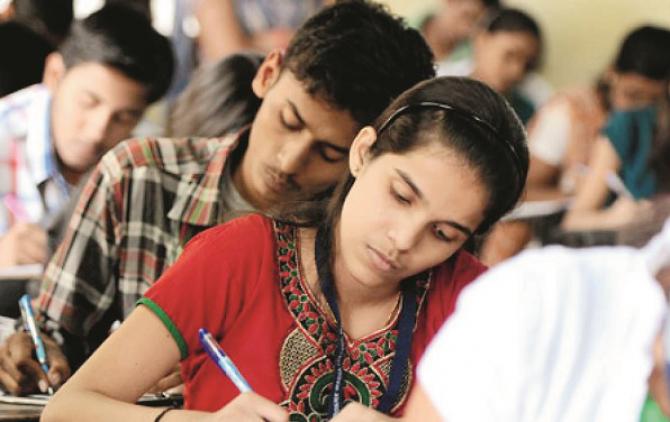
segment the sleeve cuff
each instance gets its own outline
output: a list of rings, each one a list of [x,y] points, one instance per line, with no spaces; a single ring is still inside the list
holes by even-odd
[[[172,320],[162,308],[156,303],[147,297],[143,297],[137,301],[136,305],[143,305],[149,308],[163,323],[170,333],[177,344],[180,351],[180,355],[182,360],[188,356],[188,347],[182,335]]]

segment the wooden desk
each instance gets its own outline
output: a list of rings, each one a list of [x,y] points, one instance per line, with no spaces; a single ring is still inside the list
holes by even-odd
[[[38,421],[43,408],[42,406],[37,406],[17,404],[0,403],[0,421]]]

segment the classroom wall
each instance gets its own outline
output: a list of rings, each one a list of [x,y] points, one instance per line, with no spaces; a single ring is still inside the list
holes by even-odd
[[[542,73],[554,86],[560,88],[572,83],[589,84],[612,59],[620,40],[632,28],[643,23],[651,23],[670,27],[670,0],[505,0],[506,5],[522,8],[534,16],[540,24],[545,34],[545,55]],[[411,22],[441,0],[383,0],[397,13],[407,17]]]

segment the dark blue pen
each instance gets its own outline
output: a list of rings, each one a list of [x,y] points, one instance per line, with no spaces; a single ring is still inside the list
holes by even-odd
[[[211,334],[204,328],[199,328],[199,340],[204,349],[210,357],[239,390],[242,393],[248,392],[252,391],[251,387],[241,374],[232,361],[225,353]]]

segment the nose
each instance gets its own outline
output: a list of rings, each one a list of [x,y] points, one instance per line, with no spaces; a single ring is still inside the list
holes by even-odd
[[[420,240],[423,224],[417,221],[414,221],[408,218],[403,219],[399,219],[388,232],[388,236],[394,248],[394,253],[398,253],[407,251],[414,247]]]
[[[86,139],[96,143],[102,142],[106,139],[112,123],[113,115],[110,111],[101,109],[89,116],[86,127]]]
[[[311,141],[306,138],[298,138],[287,141],[281,148],[278,153],[278,169],[283,173],[289,175],[296,174],[302,167],[306,165],[311,147]]]

